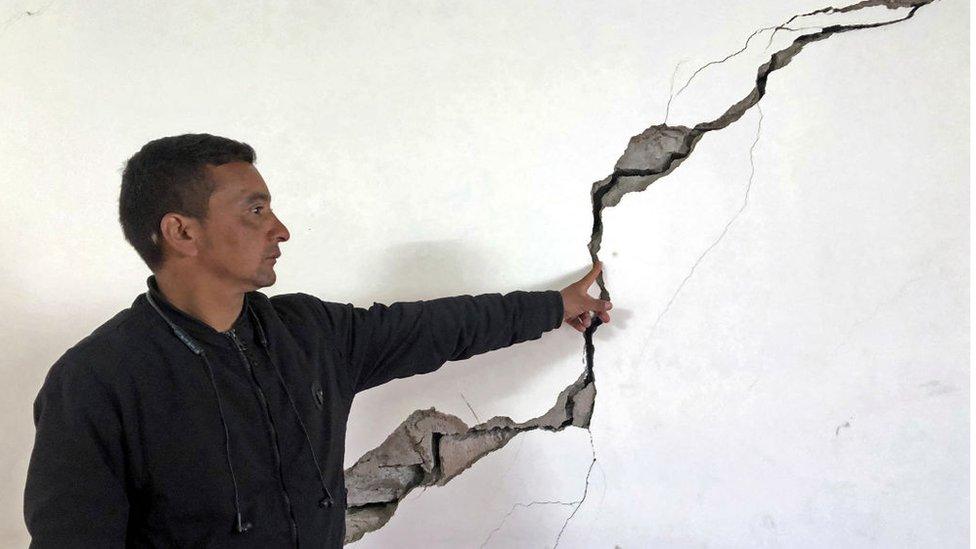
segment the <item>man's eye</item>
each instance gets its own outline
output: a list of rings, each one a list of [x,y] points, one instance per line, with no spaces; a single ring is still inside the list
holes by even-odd
[[[262,206],[258,206],[251,209],[253,210],[250,211],[259,210],[263,209],[263,207]]]

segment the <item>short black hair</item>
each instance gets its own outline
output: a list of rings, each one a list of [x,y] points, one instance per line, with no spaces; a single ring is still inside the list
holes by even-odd
[[[151,271],[156,272],[163,262],[163,250],[159,230],[160,223],[164,215],[173,212],[206,221],[209,199],[217,185],[207,176],[206,164],[217,166],[236,161],[255,162],[255,151],[250,145],[227,138],[208,134],[184,134],[151,140],[127,161],[123,169],[119,205],[119,220],[126,240],[132,245]]]

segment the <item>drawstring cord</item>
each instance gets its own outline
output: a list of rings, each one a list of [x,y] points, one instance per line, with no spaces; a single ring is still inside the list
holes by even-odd
[[[256,314],[251,309],[250,304],[248,304],[248,310],[253,316],[258,329],[259,341],[267,353],[274,370],[286,394],[306,439],[325,497],[319,501],[319,506],[324,508],[333,506],[335,501],[328,487],[321,470],[314,448],[303,420],[298,410],[294,400],[284,381],[279,369],[276,364],[262,326]]]
[[[225,439],[225,452],[234,490],[236,520],[235,529],[238,533],[247,533],[252,527],[252,523],[244,520],[240,504],[239,489],[231,458],[229,429],[223,412],[222,405],[213,370],[205,351],[198,343],[170,320],[160,309],[151,295],[151,291],[146,293],[148,301],[170,327],[178,338],[195,354],[203,358],[216,399]],[[319,506],[324,508],[333,506],[335,501],[326,483],[306,427],[293,398],[285,383],[273,357],[260,320],[252,309],[250,303],[246,303],[248,311],[252,316],[258,329],[259,339],[267,354],[278,379],[284,389],[292,409],[296,416],[307,443],[325,496],[319,502]]]
[[[216,399],[219,413],[224,432],[225,444],[225,453],[230,474],[233,482],[235,505],[236,521],[235,528],[238,533],[245,533],[252,528],[252,523],[244,520],[240,504],[239,489],[231,458],[230,441],[229,431],[223,411],[219,391],[216,384],[214,373],[204,349],[180,328],[173,323],[160,309],[149,291],[146,295],[151,305],[167,323],[182,342],[195,354],[203,358]]]
[[[210,380],[216,397],[219,412],[225,435],[225,449],[228,466],[232,479],[234,487],[234,492],[236,516],[236,522],[235,526],[238,533],[245,533],[252,528],[252,523],[244,521],[241,511],[238,486],[230,455],[230,441],[229,432],[222,408],[219,392],[216,386],[215,377],[211,366],[205,352],[201,349],[199,353],[203,358],[209,373]]]

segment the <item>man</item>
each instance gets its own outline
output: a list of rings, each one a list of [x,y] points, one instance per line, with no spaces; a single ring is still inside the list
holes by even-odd
[[[270,192],[254,165],[255,153],[247,144],[207,134],[191,134],[152,140],[129,160],[123,172],[119,206],[123,233],[153,273],[147,280],[148,291],[69,350],[51,368],[34,403],[36,437],[27,475],[24,512],[33,547],[341,547],[346,499],[342,468],[346,422],[354,394],[397,378],[434,371],[443,364],[539,337],[565,321],[581,332],[591,325],[591,311],[608,323],[610,304],[587,295],[601,268],[598,263],[585,278],[559,291],[469,295],[364,308],[324,301],[303,292],[269,297],[255,290],[275,284],[274,263],[290,233],[270,208]]]

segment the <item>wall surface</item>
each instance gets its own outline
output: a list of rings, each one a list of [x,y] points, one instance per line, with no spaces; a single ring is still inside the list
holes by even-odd
[[[776,547],[965,547],[969,536],[969,4],[962,0],[938,0],[896,24],[841,33],[808,44],[766,80],[761,100],[726,127],[706,133],[674,171],[602,211],[603,284],[614,304],[611,322],[592,332],[596,397],[589,427],[523,433],[445,485],[410,491],[387,524],[354,543],[356,547],[553,547]],[[0,156],[6,200],[0,293],[4,310],[0,395],[0,547],[26,546],[21,497],[33,439],[32,402],[49,367],[62,353],[144,292],[148,271],[120,234],[117,207],[121,164],[145,142],[166,135],[207,131],[254,145],[278,215],[292,232],[268,295],[298,291],[361,306],[452,295],[563,288],[589,270],[593,222],[592,185],[608,177],[633,136],[661,123],[688,128],[714,119],[751,93],[759,67],[799,36],[833,24],[864,24],[903,18],[908,11],[876,7],[797,19],[789,31],[759,33],[741,54],[694,72],[741,49],[751,33],[827,5],[812,1],[546,3],[500,2],[271,3],[231,9],[223,2],[111,3],[7,0],[0,8]],[[412,411],[433,407],[473,425],[498,415],[522,421],[544,414],[584,369],[583,336],[566,325],[542,338],[445,366],[437,372],[387,384],[358,395],[346,443],[347,466],[383,441]]]

